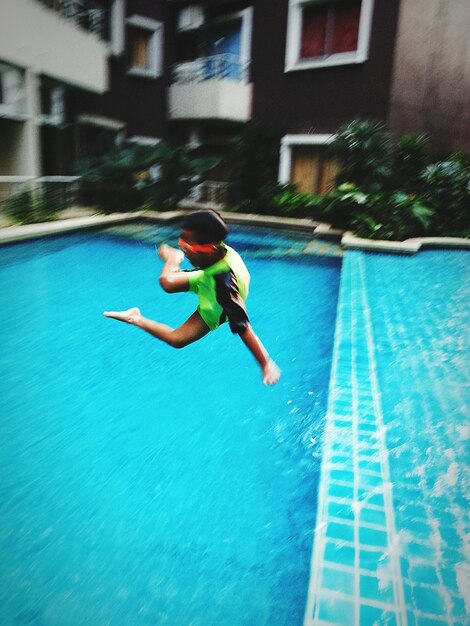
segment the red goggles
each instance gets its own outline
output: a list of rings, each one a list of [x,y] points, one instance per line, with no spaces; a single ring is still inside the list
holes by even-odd
[[[209,254],[214,252],[220,248],[219,244],[210,243],[206,244],[196,244],[190,243],[180,238],[178,240],[178,245],[182,250],[183,252],[191,254]]]

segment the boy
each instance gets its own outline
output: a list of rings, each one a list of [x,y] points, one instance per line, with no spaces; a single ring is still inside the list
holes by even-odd
[[[238,253],[223,242],[228,233],[226,224],[216,211],[209,210],[195,212],[185,218],[178,244],[183,252],[164,244],[158,249],[159,256],[165,261],[159,280],[161,287],[168,293],[191,291],[198,296],[199,304],[197,309],[184,324],[175,329],[163,324],[143,317],[137,307],[118,312],[106,311],[104,315],[139,327],[158,339],[175,348],[181,348],[200,339],[223,322],[228,321],[232,332],[238,334],[260,365],[265,386],[275,384],[280,376],[280,371],[251,327],[246,312],[245,303],[248,293],[250,277],[247,269]],[[180,265],[184,258],[184,253],[196,269],[188,272],[180,270]]]

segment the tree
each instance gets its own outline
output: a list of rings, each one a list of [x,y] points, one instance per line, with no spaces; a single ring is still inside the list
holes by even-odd
[[[247,123],[240,134],[235,138],[229,158],[231,165],[231,170],[229,194],[229,201],[234,208],[254,210],[258,212],[264,212],[269,208],[269,204],[274,194],[273,190],[277,189],[277,178],[280,136],[277,132],[263,125],[259,121],[254,120]]]
[[[97,204],[100,209],[106,212],[133,210],[143,206],[150,206],[158,210],[168,210],[176,207],[179,201],[186,197],[193,186],[198,183],[200,175],[218,165],[218,160],[209,158],[199,159],[190,158],[183,148],[170,146],[163,141],[155,146],[131,146],[115,149],[101,156],[81,160],[76,163],[75,170],[82,178],[85,193],[88,202]]]

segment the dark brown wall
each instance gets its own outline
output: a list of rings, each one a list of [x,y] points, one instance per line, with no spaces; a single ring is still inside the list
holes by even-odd
[[[355,117],[386,120],[391,78],[392,62],[399,0],[376,0],[375,3],[368,61],[362,64],[304,70],[284,73],[287,24],[288,0],[257,0],[254,4],[254,29],[252,74],[254,85],[253,113],[255,117],[265,121],[276,128],[282,133],[333,132],[342,124]]]
[[[81,92],[75,92],[72,102],[71,116],[75,117],[78,113],[88,113],[114,119],[126,123],[126,130],[128,135],[140,135],[154,137],[163,137],[166,132],[166,69],[163,75],[156,79],[127,75],[128,60],[126,51],[121,57],[110,57],[109,67],[110,71],[109,90],[103,95]],[[165,0],[129,0],[127,4],[127,17],[136,14],[165,22],[167,8]]]

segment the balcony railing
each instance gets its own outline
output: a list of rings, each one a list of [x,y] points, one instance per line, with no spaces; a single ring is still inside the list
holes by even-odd
[[[193,187],[187,200],[198,203],[205,203],[221,207],[225,206],[227,204],[228,196],[228,190],[229,184],[225,182],[206,180]]]
[[[0,219],[6,205],[11,197],[17,194],[27,190],[38,192],[43,192],[47,190],[50,198],[60,199],[62,204],[66,207],[77,205],[80,199],[80,177],[76,176],[46,176],[42,177],[22,176],[0,176]]]
[[[212,56],[202,57],[191,61],[180,63],[174,66],[173,71],[173,83],[179,84],[198,83],[209,80],[230,80],[236,82],[247,82],[248,78],[249,63],[241,60],[238,56],[227,53]]]
[[[107,24],[106,9],[96,2],[92,0],[37,0],[43,5],[55,11],[66,19],[71,21],[77,26],[106,40],[107,32]]]

